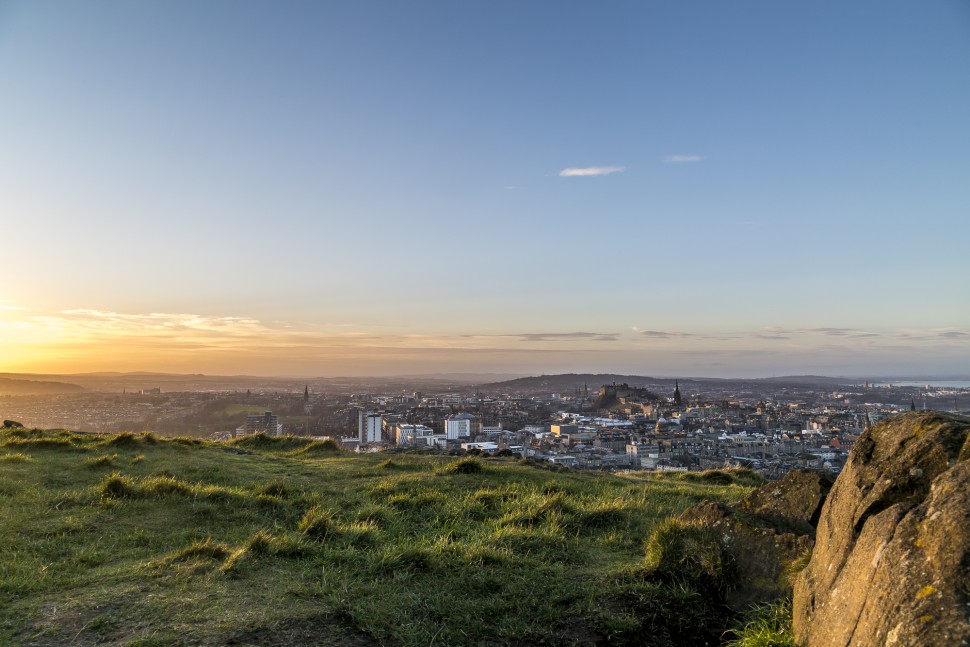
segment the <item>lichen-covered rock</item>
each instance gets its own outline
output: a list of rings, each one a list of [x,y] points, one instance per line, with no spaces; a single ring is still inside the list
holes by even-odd
[[[781,527],[788,527],[796,533],[809,535],[813,537],[823,504],[835,480],[831,474],[816,471],[800,470],[792,470],[780,481],[763,485],[746,497],[739,508],[744,511],[770,521]]]
[[[813,544],[814,522],[833,480],[831,476],[817,472],[793,471],[780,481],[766,484],[753,491],[735,509],[715,502],[705,502],[682,512],[681,521],[714,529],[738,566],[737,581],[727,595],[727,605],[736,610],[742,610],[753,604],[771,602],[790,594],[792,586],[790,579],[791,565],[808,554]]]
[[[809,566],[799,575],[795,588],[793,626],[796,640],[808,647],[879,646],[970,645],[970,460],[970,419],[930,412],[901,414],[870,429],[860,438],[824,504],[816,533],[816,543]]]

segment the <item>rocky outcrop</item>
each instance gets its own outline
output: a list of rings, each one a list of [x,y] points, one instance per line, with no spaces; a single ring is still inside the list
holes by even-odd
[[[752,604],[770,602],[789,595],[792,587],[790,576],[792,565],[807,555],[813,546],[814,526],[833,480],[830,475],[807,471],[793,471],[780,481],[765,484],[753,491],[735,508],[714,502],[703,503],[686,510],[679,518],[683,522],[715,529],[737,566],[737,580],[728,593],[726,603],[739,612]]]
[[[970,419],[930,412],[901,414],[870,428],[858,441],[821,511],[811,563],[799,576],[795,585],[793,626],[796,640],[807,647],[954,645],[970,645],[970,459]]]

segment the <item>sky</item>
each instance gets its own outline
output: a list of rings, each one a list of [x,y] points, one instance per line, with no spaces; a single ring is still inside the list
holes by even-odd
[[[301,376],[501,372],[525,374],[597,371],[663,376],[752,377],[809,373],[845,376],[970,375],[970,3],[960,0],[616,2],[244,2],[0,1],[0,371],[62,373],[115,370]]]

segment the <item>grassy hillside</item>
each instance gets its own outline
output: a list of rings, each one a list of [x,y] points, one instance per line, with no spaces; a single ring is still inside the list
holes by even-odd
[[[0,642],[25,645],[318,644],[357,645],[579,644],[665,641],[664,637],[704,631],[703,591],[675,582],[660,583],[643,575],[656,567],[645,544],[651,529],[667,517],[706,497],[734,503],[750,489],[737,475],[720,474],[715,485],[698,478],[602,475],[548,471],[510,459],[473,459],[399,454],[357,456],[334,451],[331,445],[298,439],[254,437],[226,444],[138,435],[107,436],[15,429],[0,432]]]

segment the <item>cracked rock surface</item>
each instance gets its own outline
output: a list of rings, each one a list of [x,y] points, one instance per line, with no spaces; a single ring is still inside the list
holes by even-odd
[[[934,412],[903,413],[873,427],[861,436],[821,510],[811,562],[795,581],[793,626],[796,640],[807,647],[879,646],[970,645],[970,425],[970,419]]]

